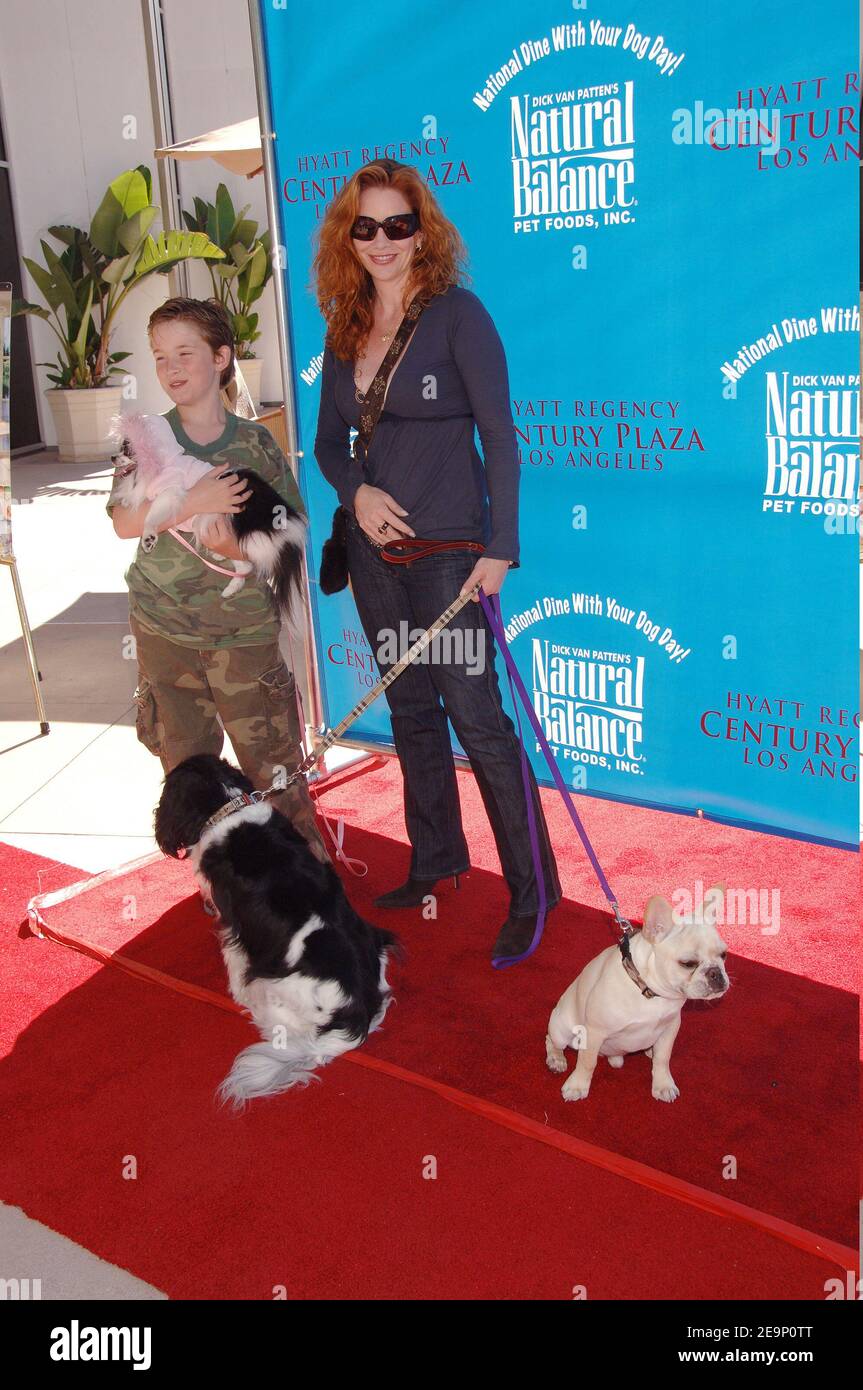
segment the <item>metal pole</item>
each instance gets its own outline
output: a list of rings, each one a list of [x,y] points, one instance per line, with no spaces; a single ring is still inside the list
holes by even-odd
[[[41,678],[12,544],[11,523],[11,474],[10,451],[11,388],[10,381],[12,284],[3,280],[0,284],[0,508],[0,564],[10,569],[37,714],[42,736],[50,732],[40,686]]]
[[[40,685],[42,678],[39,670],[30,625],[28,619],[16,561],[12,558],[3,558],[0,562],[10,569],[30,676],[41,734],[46,736],[50,731]]]
[[[277,135],[273,130],[266,70],[263,33],[258,0],[248,0],[251,40],[262,143],[263,169],[268,219],[274,248],[280,247],[281,224],[276,189],[274,141]],[[274,268],[273,283],[276,303],[280,366],[283,389],[286,431],[289,448],[288,459],[295,477],[298,473],[297,460],[302,456],[297,449],[298,442],[296,408],[293,392],[293,350],[280,251],[279,261]],[[307,613],[307,620],[304,638],[304,662],[313,729],[323,729],[323,712],[320,678],[311,620],[311,598],[308,568],[304,557],[303,571]]]
[[[163,148],[175,142],[163,23],[160,0],[141,0],[143,24],[150,85],[151,104],[157,148]],[[174,159],[157,159],[156,166],[163,230],[184,230],[177,164]],[[189,267],[187,262],[181,262],[168,273],[170,296],[190,297]]]

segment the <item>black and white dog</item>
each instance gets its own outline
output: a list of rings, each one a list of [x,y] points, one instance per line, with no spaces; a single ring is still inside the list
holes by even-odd
[[[253,783],[227,761],[208,754],[188,758],[167,774],[155,816],[155,837],[162,852],[179,859],[188,850],[205,903],[212,903],[221,919],[219,938],[232,999],[249,1011],[264,1040],[239,1054],[217,1095],[239,1109],[246,1101],[307,1084],[316,1068],[360,1045],[381,1023],[392,997],[386,978],[388,952],[401,952],[397,937],[362,920],[349,903],[334,868],[317,860],[294,825],[265,800],[252,801]]]
[[[220,471],[184,451],[164,416],[132,414],[115,417],[112,428],[119,450],[114,459],[118,469],[114,499],[121,505],[131,510],[150,500],[140,546],[148,553],[158,541],[159,527],[176,516],[190,488],[209,472]],[[246,559],[225,561],[235,573],[221,594],[229,598],[241,589],[250,573],[272,582],[280,610],[294,629],[298,626],[306,527],[302,518],[254,469],[237,467],[229,470],[244,482],[252,494],[239,512],[224,514]],[[175,529],[191,533],[199,545],[203,545],[203,536],[216,517],[211,514],[198,514],[175,525]]]

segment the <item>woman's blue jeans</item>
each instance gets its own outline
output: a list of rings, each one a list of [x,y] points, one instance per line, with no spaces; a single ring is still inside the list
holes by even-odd
[[[412,663],[387,690],[394,741],[404,777],[405,821],[412,849],[410,873],[415,879],[433,881],[469,869],[469,853],[464,835],[448,719],[469,759],[490,821],[511,901],[510,916],[535,916],[539,906],[523,785],[519,739],[502,705],[494,658],[494,639],[480,604],[469,601],[419,659]],[[453,551],[398,565],[385,561],[350,514],[347,527],[348,561],[353,594],[364,632],[383,676],[423,630],[427,629],[458,595],[477,558],[467,551]],[[533,772],[528,768],[548,906],[556,904],[563,895]]]

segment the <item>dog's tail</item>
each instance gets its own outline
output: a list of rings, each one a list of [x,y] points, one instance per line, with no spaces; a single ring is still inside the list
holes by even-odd
[[[217,1098],[222,1104],[229,1104],[235,1109],[242,1109],[249,1100],[280,1094],[298,1086],[305,1087],[314,1077],[317,1070],[339,1055],[360,1045],[366,1036],[336,1027],[314,1038],[307,1036],[290,1036],[280,1039],[279,1045],[267,1042],[253,1044],[237,1056],[229,1073],[218,1089]]]
[[[293,1042],[287,1047],[277,1047],[269,1043],[262,1042],[251,1045],[237,1056],[229,1073],[217,1090],[217,1099],[223,1104],[227,1104],[238,1110],[254,1099],[279,1094],[294,1087],[308,1085],[318,1067],[330,1059],[315,1052],[311,1044],[305,1045]]]
[[[281,528],[270,531],[253,531],[243,537],[242,550],[258,574],[273,581],[278,608],[292,629],[298,629],[301,609],[302,579],[302,565],[306,535],[306,527],[299,517],[289,517]]]
[[[258,1023],[265,1041],[251,1045],[236,1057],[230,1072],[218,1088],[217,1100],[238,1110],[254,1099],[277,1095],[299,1086],[306,1087],[319,1069],[335,1058],[362,1045],[369,1034],[379,1028],[394,997],[386,978],[388,956],[404,957],[404,948],[395,933],[366,924],[371,932],[371,946],[379,971],[376,989],[371,998],[349,998],[337,987],[340,1001],[331,1016],[329,1026],[321,1026],[318,1031],[287,1032],[282,1024]]]
[[[250,1100],[278,1095],[296,1087],[306,1087],[316,1076],[317,1071],[335,1058],[362,1045],[368,1035],[379,1028],[394,997],[385,980],[386,959],[381,959],[381,988],[374,1016],[353,1017],[350,1026],[331,1028],[314,1038],[307,1035],[281,1038],[278,1046],[267,1041],[251,1045],[236,1057],[230,1072],[218,1088],[216,1095],[219,1102],[241,1111]]]
[[[297,629],[299,621],[302,591],[302,566],[307,527],[298,519],[294,522],[288,522],[284,532],[278,533],[289,538],[280,547],[274,568],[273,578],[277,602],[291,629]]]

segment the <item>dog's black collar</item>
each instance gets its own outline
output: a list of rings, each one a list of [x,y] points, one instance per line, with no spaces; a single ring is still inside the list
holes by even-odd
[[[655,992],[650,989],[637,969],[631,955],[630,942],[630,937],[629,933],[624,933],[618,944],[622,959],[623,968],[646,999],[657,997]]]

